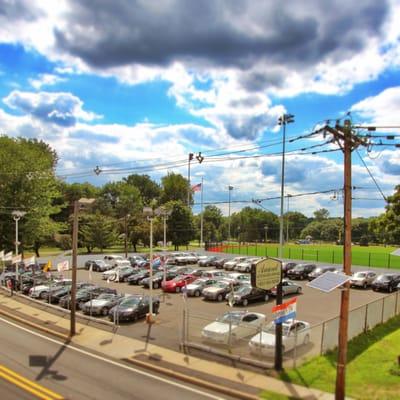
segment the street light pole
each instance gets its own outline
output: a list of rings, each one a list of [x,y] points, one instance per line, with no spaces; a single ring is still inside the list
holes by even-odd
[[[229,185],[228,188],[228,241],[230,240],[231,236],[231,191],[233,190],[233,186]]]
[[[293,197],[289,194],[287,194],[287,219],[286,217],[287,226],[286,241],[288,244],[289,240],[289,203],[290,197]]]
[[[189,153],[188,158],[188,182],[187,199],[187,205],[189,208],[190,204],[190,200],[191,186],[190,169],[191,161],[193,160],[194,156],[194,154],[193,153]]]
[[[125,258],[129,257],[128,256],[127,241],[128,232],[127,225],[127,221],[130,216],[130,214],[126,214],[124,218],[124,222],[125,226],[124,225],[125,232],[124,237],[125,241],[124,239]]]
[[[201,179],[201,207],[200,230],[200,245],[202,248],[203,244],[203,229],[204,225],[203,218],[203,186],[204,188],[203,180],[203,176]]]
[[[26,212],[20,211],[13,211],[12,214],[13,218],[15,222],[15,250],[16,256],[18,256],[19,248],[19,241],[18,224],[19,220],[26,214]],[[19,264],[17,261],[16,266],[16,280],[18,283],[19,275]]]
[[[96,200],[94,199],[81,198],[80,200],[75,200],[73,210],[73,221],[72,244],[72,283],[71,287],[70,320],[70,337],[74,336],[76,333],[76,292],[77,270],[77,259],[78,237],[78,222],[79,210],[81,206],[90,205]]]
[[[282,156],[281,179],[281,187],[280,210],[279,254],[279,258],[282,259],[283,255],[283,231],[284,195],[285,173],[285,160],[286,138],[286,124],[294,122],[294,116],[290,114],[285,114],[279,118],[278,122],[283,128]],[[277,323],[275,331],[276,336],[275,345],[275,368],[278,372],[282,370],[282,358],[283,354],[282,349],[282,323]],[[279,305],[283,303],[282,281],[277,286],[276,304]]]

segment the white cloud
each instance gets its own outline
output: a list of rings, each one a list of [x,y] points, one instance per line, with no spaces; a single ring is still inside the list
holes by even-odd
[[[52,74],[41,74],[35,79],[31,78],[30,80],[29,78],[29,84],[30,82],[31,86],[38,90],[42,88],[44,86],[49,86],[54,85],[63,81],[65,81],[65,78]]]

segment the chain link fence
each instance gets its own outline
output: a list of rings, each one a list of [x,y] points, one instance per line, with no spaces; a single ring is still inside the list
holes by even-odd
[[[274,331],[270,332],[269,341],[267,333],[268,322],[253,326],[230,323],[224,325],[216,324],[216,320],[208,315],[202,315],[198,313],[192,313],[188,307],[183,312],[181,335],[181,342],[184,347],[193,348],[226,357],[234,360],[267,368],[273,368],[275,353],[275,348],[273,335]],[[315,325],[303,330],[284,331],[283,342],[283,366],[288,367],[294,367],[303,363],[310,358],[324,354],[329,351],[333,350],[338,346],[339,316]],[[349,316],[348,341],[399,314],[400,314],[400,292],[396,292],[385,297],[350,311]],[[260,334],[263,329],[264,333]]]

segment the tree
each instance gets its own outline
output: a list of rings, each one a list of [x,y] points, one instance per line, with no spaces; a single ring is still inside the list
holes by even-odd
[[[307,225],[309,221],[309,219],[303,214],[299,212],[291,211],[289,213],[284,214],[285,227],[286,229],[286,223],[289,222],[289,239],[295,239],[300,237],[301,232]]]
[[[221,211],[218,207],[211,205],[207,205],[204,210],[203,221],[205,223],[212,223],[217,230],[221,225],[223,220],[223,216]]]
[[[168,221],[168,237],[172,242],[177,251],[179,245],[188,245],[189,243],[194,237],[195,232],[191,210],[180,201],[172,201],[168,203],[167,202],[166,207],[172,211]]]
[[[183,204],[187,204],[188,182],[181,174],[169,173],[162,178],[162,191],[160,201],[161,205],[171,201],[179,201],[183,203]],[[190,192],[190,204],[192,201],[192,192]]]
[[[117,234],[114,227],[116,222],[111,218],[103,215],[98,212],[86,215],[85,221],[82,221],[80,225],[81,241],[83,246],[85,246],[88,250],[90,252],[96,247],[100,249],[102,253],[104,249],[109,247],[116,243],[117,239]]]
[[[20,221],[19,228],[21,244],[20,248],[23,252],[24,247],[32,247],[38,256],[41,245],[60,229],[60,225],[53,222],[51,216],[60,212],[62,205],[55,203],[60,196],[60,189],[59,182],[55,176],[55,169],[57,162],[57,155],[53,149],[44,142],[34,139],[12,138],[0,136],[0,208],[3,213],[0,219],[0,248],[9,250],[13,248],[15,235],[14,222],[11,214],[11,210],[21,210],[27,213]]]
[[[150,205],[151,201],[159,198],[161,193],[161,189],[159,185],[153,181],[151,179],[148,175],[144,175],[132,174],[122,180],[128,184],[128,185],[136,187],[139,190],[142,202],[146,206]]]
[[[314,217],[316,221],[321,221],[325,220],[329,218],[329,211],[327,209],[323,208],[314,212]]]

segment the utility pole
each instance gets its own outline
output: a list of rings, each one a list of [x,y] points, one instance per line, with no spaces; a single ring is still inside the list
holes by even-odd
[[[194,156],[194,154],[193,153],[189,153],[188,156],[188,183],[187,200],[187,205],[189,208],[190,204],[190,194],[192,189],[191,188],[191,184],[190,169],[191,161],[193,160]]]
[[[346,275],[351,275],[351,238],[352,198],[352,151],[360,145],[366,145],[367,143],[353,134],[350,120],[345,120],[343,127],[337,123],[334,129],[328,126],[324,129],[333,135],[333,141],[337,143],[344,153],[344,235],[343,258],[343,270]],[[349,308],[350,297],[349,282],[346,282],[341,293],[341,299],[338,344],[337,374],[336,379],[335,400],[345,400],[345,385],[348,342],[348,330]]]
[[[73,217],[73,223],[72,246],[72,279],[71,292],[70,315],[70,335],[72,338],[76,333],[76,291],[77,269],[77,264],[78,230],[78,224],[79,204],[79,200],[74,200]]]
[[[231,192],[234,188],[233,186],[229,185],[228,188],[228,241],[230,240],[231,236]]]

